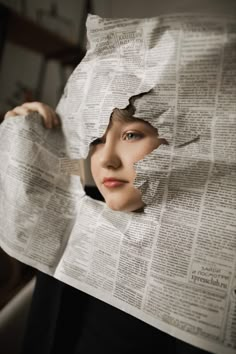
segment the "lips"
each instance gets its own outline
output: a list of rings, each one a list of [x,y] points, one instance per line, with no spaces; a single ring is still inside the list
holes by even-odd
[[[127,183],[127,181],[114,178],[104,178],[103,181],[103,185],[108,188],[114,188],[119,187]]]

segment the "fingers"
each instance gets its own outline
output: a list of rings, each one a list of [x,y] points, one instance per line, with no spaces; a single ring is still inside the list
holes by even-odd
[[[49,106],[45,104],[38,102],[27,102],[20,106],[16,107],[12,110],[7,112],[5,115],[4,119],[8,118],[9,117],[20,115],[27,115],[32,112],[36,111],[37,112],[42,116],[44,124],[46,128],[50,128],[58,126],[60,123],[59,119],[54,110]]]
[[[12,116],[23,115],[28,115],[31,111],[27,108],[23,108],[22,106],[18,106],[16,107],[12,110],[9,111],[5,114],[4,119],[8,118]]]
[[[59,119],[54,110],[49,106],[45,104],[43,104],[39,102],[28,102],[30,103],[25,103],[21,106],[31,111],[36,111],[43,117],[44,123],[46,128],[50,128],[55,127],[58,125],[59,125]]]

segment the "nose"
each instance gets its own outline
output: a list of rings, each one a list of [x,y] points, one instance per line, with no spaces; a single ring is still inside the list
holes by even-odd
[[[114,141],[113,139],[106,139],[105,143],[101,145],[100,150],[100,162],[103,168],[111,168],[115,169],[119,168],[122,164],[121,159],[119,152],[119,149],[117,145]]]

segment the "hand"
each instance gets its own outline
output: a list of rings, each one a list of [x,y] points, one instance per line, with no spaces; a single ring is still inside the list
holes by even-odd
[[[40,102],[27,102],[19,106],[15,107],[14,109],[9,111],[5,114],[4,119],[14,116],[25,115],[27,115],[32,112],[37,112],[42,116],[44,124],[46,128],[52,128],[58,126],[60,123],[59,119],[57,115],[53,109],[49,106]]]

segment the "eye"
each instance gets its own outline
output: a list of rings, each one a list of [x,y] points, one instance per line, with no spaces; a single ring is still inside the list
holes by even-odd
[[[144,137],[144,135],[142,133],[133,131],[127,131],[129,132],[125,132],[122,137],[123,140],[131,141],[134,140],[138,140]]]

